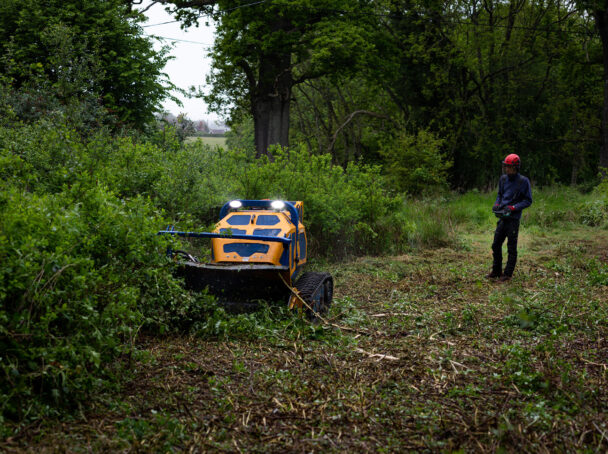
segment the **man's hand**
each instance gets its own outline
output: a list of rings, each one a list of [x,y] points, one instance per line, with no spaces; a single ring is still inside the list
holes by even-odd
[[[515,211],[515,207],[512,205],[511,205],[507,207],[511,212],[514,212]]]

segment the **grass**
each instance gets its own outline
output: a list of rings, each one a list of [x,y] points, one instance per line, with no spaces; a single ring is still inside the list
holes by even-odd
[[[253,315],[230,316],[219,312],[214,322],[201,325],[197,335],[161,338],[141,337],[132,379],[119,391],[98,396],[74,421],[47,421],[25,428],[0,443],[0,451],[128,451],[161,452],[194,450],[220,452],[289,452],[516,451],[607,451],[608,445],[607,403],[608,394],[608,229],[582,225],[566,213],[587,201],[586,196],[540,193],[533,207],[545,207],[543,216],[530,209],[522,224],[518,266],[513,281],[501,284],[483,279],[491,264],[490,248],[493,219],[480,210],[492,203],[491,196],[480,194],[436,202],[438,212],[447,213],[446,230],[456,241],[391,257],[365,257],[322,266],[333,274],[336,284],[335,301],[328,318],[335,325],[311,325],[284,310],[268,308]]]
[[[212,147],[216,147],[225,148],[226,144],[226,137],[202,137],[190,136],[185,139],[185,144],[190,144],[195,142],[200,141],[205,145],[208,145]]]

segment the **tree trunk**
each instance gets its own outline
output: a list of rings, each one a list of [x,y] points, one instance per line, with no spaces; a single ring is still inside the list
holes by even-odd
[[[603,65],[604,69],[603,76],[603,87],[604,97],[602,113],[601,130],[601,142],[599,162],[600,171],[604,179],[608,177],[608,90],[608,5],[604,1],[604,9],[594,11],[595,19],[602,43],[603,55]]]
[[[576,161],[574,161],[573,164],[571,174],[571,180],[570,185],[572,186],[576,186],[577,182],[578,174],[578,165]]]
[[[269,154],[268,150],[269,146],[277,144],[283,146],[288,146],[289,123],[290,109],[290,95],[273,97],[267,96],[259,98],[253,106],[254,132],[256,151],[256,157]]]
[[[254,133],[256,149],[256,157],[269,154],[268,150],[269,146],[277,144],[283,146],[288,146],[291,96],[292,88],[294,84],[290,67],[290,55],[272,55],[263,58],[260,65],[258,83],[252,97],[251,105],[254,124]]]

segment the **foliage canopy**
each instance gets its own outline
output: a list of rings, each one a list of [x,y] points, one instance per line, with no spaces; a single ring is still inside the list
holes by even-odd
[[[266,154],[269,146],[275,144],[288,145],[292,88],[305,81],[327,74],[344,74],[354,69],[366,53],[373,51],[373,45],[365,38],[368,32],[363,22],[351,20],[351,15],[369,9],[369,1],[319,0],[306,1],[294,0],[274,0],[238,5],[224,0],[195,2],[175,0],[173,10],[186,26],[198,21],[201,13],[211,16],[217,23],[216,38],[212,54],[212,71],[208,79],[212,91],[204,96],[211,108],[219,112],[230,112],[234,119],[250,114],[254,122],[255,142],[258,155]]]
[[[49,98],[56,97],[58,103],[64,105],[74,98],[85,99],[100,105],[120,122],[141,128],[153,119],[153,114],[158,110],[160,101],[168,95],[172,85],[164,79],[163,68],[168,59],[165,50],[155,51],[149,38],[142,36],[142,29],[137,25],[144,17],[130,10],[124,2],[117,0],[97,2],[67,1],[6,0],[0,6],[0,39],[3,55],[0,59],[0,72],[14,89],[25,88],[23,95],[28,97],[23,108],[27,112],[16,112],[26,116],[46,114],[54,108]]]

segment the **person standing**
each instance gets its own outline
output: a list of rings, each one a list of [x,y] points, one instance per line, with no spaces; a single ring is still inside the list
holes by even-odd
[[[493,261],[492,271],[485,277],[492,279],[497,278],[502,282],[510,280],[513,275],[517,259],[517,243],[522,210],[530,206],[532,201],[531,185],[529,179],[519,173],[521,161],[517,154],[509,154],[502,163],[504,173],[499,180],[498,193],[493,209],[495,215],[499,218],[494,235],[494,239],[492,243]],[[508,255],[506,265],[502,270],[502,245],[507,238],[507,249]]]

